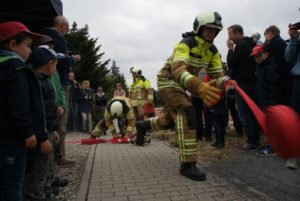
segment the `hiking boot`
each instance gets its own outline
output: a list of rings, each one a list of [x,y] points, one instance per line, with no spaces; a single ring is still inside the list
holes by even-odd
[[[206,174],[200,171],[196,165],[196,162],[192,162],[194,163],[182,163],[181,166],[180,170],[180,174],[192,180],[199,181],[205,181],[206,179]]]
[[[61,159],[57,160],[57,165],[62,166],[68,167],[73,166],[75,165],[75,161],[71,161],[64,159]]]
[[[144,145],[145,141],[145,135],[147,131],[147,128],[151,127],[150,126],[150,122],[146,121],[138,121],[135,126],[136,126],[137,133],[136,134],[136,144],[140,146]]]
[[[57,176],[53,182],[52,181],[51,187],[63,187],[68,185],[68,180],[66,179],[61,179],[58,177]]]

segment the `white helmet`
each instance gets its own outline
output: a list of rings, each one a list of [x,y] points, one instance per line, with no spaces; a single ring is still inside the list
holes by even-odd
[[[138,76],[142,76],[142,70],[140,68],[136,67],[132,67],[131,69],[130,67],[130,72],[133,73],[137,74]]]
[[[121,116],[123,112],[123,104],[119,101],[117,100],[115,101],[111,104],[110,105],[109,110],[112,116],[117,117],[121,117]]]
[[[221,23],[222,18],[218,12],[206,12],[199,14],[196,18],[193,25],[193,31],[198,35],[200,35],[203,27],[206,26],[211,28],[215,28],[217,31],[216,35],[223,29],[222,22]]]

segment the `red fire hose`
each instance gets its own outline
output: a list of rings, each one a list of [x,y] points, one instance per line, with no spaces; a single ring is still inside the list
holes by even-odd
[[[235,85],[235,90],[239,93],[250,109],[253,113],[257,121],[267,138],[271,146],[277,154],[280,157],[284,159],[295,157],[300,157],[300,121],[299,116],[294,110],[287,106],[283,105],[277,105],[271,106],[267,108],[264,114],[260,109],[248,96],[239,86]]]

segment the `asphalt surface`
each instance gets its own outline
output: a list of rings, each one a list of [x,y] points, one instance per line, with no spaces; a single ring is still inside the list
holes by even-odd
[[[249,152],[247,153],[238,153],[238,157],[234,159],[230,159],[222,160],[208,167],[209,171],[211,171],[230,181],[239,185],[241,189],[246,189],[250,187],[258,190],[258,191],[268,195],[272,199],[280,201],[300,201],[300,160],[298,160],[298,164],[299,168],[296,170],[291,170],[284,167],[286,161],[281,159],[276,156],[264,157],[257,157],[254,152]]]

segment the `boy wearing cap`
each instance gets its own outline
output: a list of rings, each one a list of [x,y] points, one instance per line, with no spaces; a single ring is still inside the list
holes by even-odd
[[[259,98],[259,104],[260,108],[264,109],[268,106],[274,105],[280,103],[280,92],[279,88],[280,78],[276,64],[273,59],[269,55],[269,53],[265,50],[263,45],[258,45],[253,48],[250,56],[254,56],[253,57],[257,64],[256,71],[256,79]],[[266,145],[259,149],[256,155],[259,156],[266,156],[275,155],[270,145]]]
[[[56,67],[58,59],[63,58],[63,56],[58,54],[52,49],[48,45],[44,45],[37,48],[33,49],[32,53],[30,57],[29,62],[35,73],[40,83],[42,95],[44,103],[45,108],[46,124],[47,129],[48,137],[47,143],[50,148],[50,152],[43,152],[43,150],[35,149],[31,156],[34,162],[31,168],[31,172],[29,177],[30,185],[28,189],[29,191],[29,196],[31,200],[50,200],[53,196],[51,192],[51,184],[52,182],[50,176],[50,166],[54,167],[54,151],[51,152],[51,147],[53,147],[56,138],[58,142],[58,134],[55,132],[58,130],[59,122],[59,117],[57,112],[58,108],[55,102],[55,92],[53,88],[48,79],[56,72]]]
[[[23,201],[22,191],[27,155],[27,149],[32,149],[36,147],[37,142],[41,142],[48,138],[45,127],[43,104],[37,79],[31,69],[26,66],[25,62],[31,53],[31,48],[32,41],[40,38],[40,35],[31,32],[26,26],[21,23],[12,21],[0,23],[0,113],[0,200]]]

